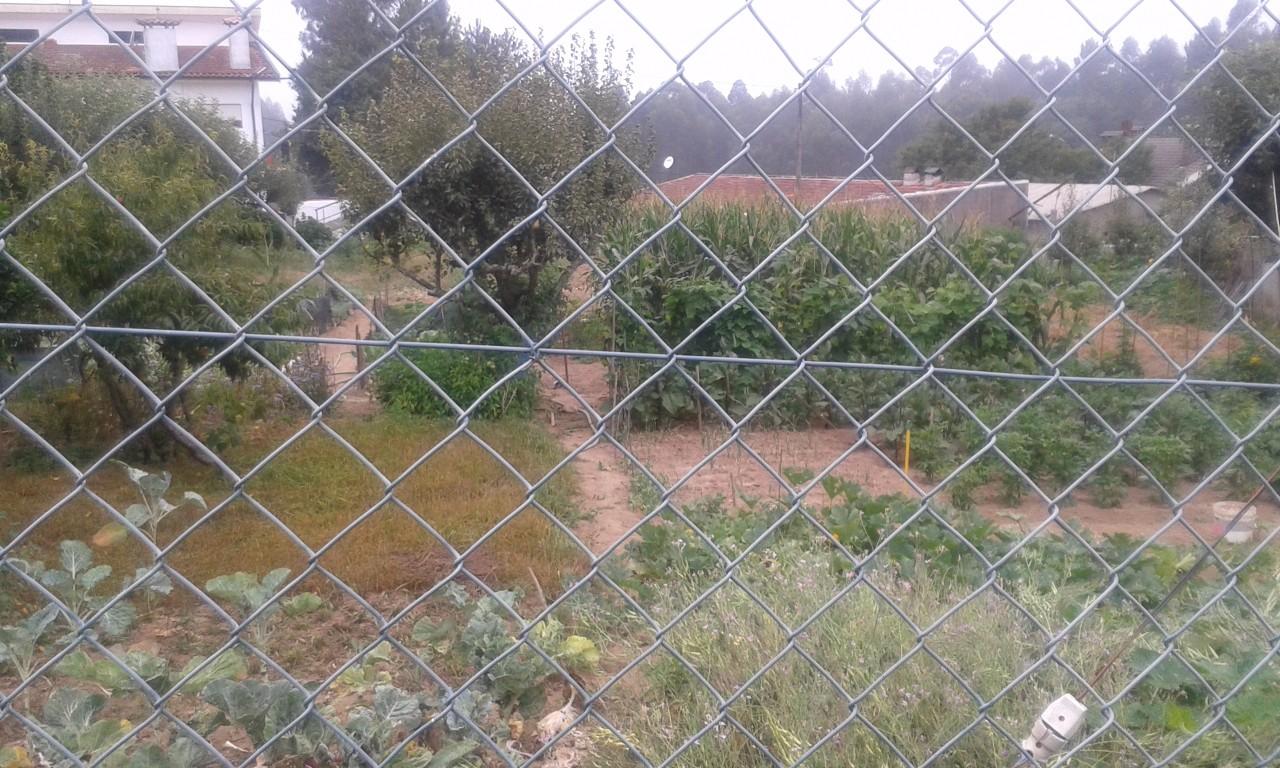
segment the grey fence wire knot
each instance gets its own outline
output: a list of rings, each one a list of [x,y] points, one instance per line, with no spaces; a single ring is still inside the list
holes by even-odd
[[[849,3],[833,45],[804,65],[761,3],[739,2],[685,51],[663,38],[638,2],[594,0],[559,28],[543,31],[497,0],[524,52],[451,66],[437,0],[410,5],[344,0],[368,30],[340,74],[293,66],[255,21],[265,3],[228,1],[226,26],[162,70],[115,25],[112,6],[84,2],[0,59],[0,458],[0,767],[299,764],[356,766],[715,765],[961,764],[979,754],[1007,765],[1037,761],[1022,745],[1046,706],[1071,693],[1089,714],[1048,762],[1085,765],[1280,764],[1280,639],[1276,593],[1254,588],[1274,561],[1279,388],[1276,319],[1257,308],[1280,274],[1280,228],[1246,201],[1255,162],[1278,153],[1280,92],[1254,94],[1229,55],[1250,31],[1280,24],[1268,0],[1248,3],[1212,34],[1180,0],[1126,3],[1106,25],[1064,0],[1098,43],[1050,79],[1002,46],[1001,23],[1018,4],[954,3],[982,32],[927,73],[896,52],[881,1]],[[300,103],[291,125],[257,143],[183,89],[246,38],[254,55],[292,79]],[[782,57],[797,83],[746,124],[686,72],[732,26],[745,25]],[[850,129],[832,107],[827,69],[850,45],[870,45],[906,72],[902,110],[872,135]],[[656,182],[635,126],[675,89],[715,127],[720,153],[704,173]],[[141,101],[112,103],[120,86],[101,80],[102,103],[69,110],[40,88],[70,87],[49,53],[60,31],[85,23],[102,32],[118,69],[143,82]],[[1148,127],[1127,129],[1118,149],[1076,127],[1063,102],[1102,60],[1158,105]],[[1203,54],[1183,83],[1158,85],[1114,40],[1141,9],[1159,4],[1189,21]],[[1034,98],[995,136],[941,97],[975,54],[992,54]],[[610,52],[570,47],[589,20],[607,12],[659,53],[668,75],[652,90],[611,103]],[[889,177],[900,135],[925,113],[980,167],[970,180],[939,186]],[[279,157],[317,152],[342,180],[345,226],[335,231],[281,211]],[[807,178],[762,155],[772,132],[816,120],[852,160],[837,178]],[[1261,127],[1225,159],[1187,119],[1211,79],[1242,92]],[[1177,269],[1216,307],[1193,345],[1152,327],[1145,291]],[[1121,277],[1081,232],[1101,204],[1121,206],[1158,241],[1149,259]],[[1176,212],[1127,176],[1152,143],[1174,138],[1198,171]],[[1016,158],[1047,124],[1060,125],[1091,183],[1028,184]],[[1121,489],[1122,505],[1152,493],[1164,515],[1142,530],[1117,508],[1099,532],[1079,523],[1072,504],[1115,487],[1119,466],[1142,492]],[[1249,235],[1231,243],[1266,255],[1228,285],[1195,256],[1223,210]],[[1072,275],[1095,292],[1076,328],[1029,327],[1022,314],[1063,299],[1043,271]],[[966,293],[929,344],[898,309],[949,278]],[[731,487],[730,510],[701,501],[709,472],[747,465],[773,498]],[[988,507],[997,481],[1041,514],[1031,524],[961,516],[951,507]],[[1043,232],[980,241],[989,254],[1016,241],[1014,264],[978,264],[966,236],[1031,218]],[[799,473],[757,436],[783,421],[818,458]],[[323,492],[306,484],[328,476],[354,511],[324,528]],[[1228,481],[1242,499],[1210,529],[1197,509]],[[800,334],[784,308],[811,289],[822,325]],[[846,467],[865,459],[901,497],[856,488]],[[703,301],[678,321],[656,316],[648,295]],[[778,676],[825,692],[785,713]],[[1082,365],[1109,344],[1146,350],[1147,360]],[[1209,434],[1223,447],[1193,472],[1170,475]],[[1003,220],[971,226],[977,199],[1002,194]],[[768,282],[796,264],[819,264],[776,294]],[[755,333],[750,349],[706,344],[708,336]],[[1073,417],[1026,429],[1051,400]],[[245,256],[257,247],[299,257],[284,267]],[[969,352],[984,333],[1006,345],[984,359]],[[979,665],[985,643],[1023,655]],[[835,242],[837,227],[864,227],[865,243]],[[915,717],[924,696],[942,714],[928,727]],[[740,225],[756,250],[744,255],[729,242]],[[378,420],[383,407],[436,418]],[[1054,478],[1049,465],[1074,450],[1082,455]],[[453,519],[426,513],[418,502],[462,510]],[[720,196],[749,186],[756,208]],[[595,481],[607,505],[570,486]],[[99,286],[79,290],[73,273],[94,273]],[[743,219],[707,223],[721,204]],[[324,323],[304,311],[323,292]],[[449,176],[461,162],[480,183]],[[377,100],[361,89],[394,82]],[[498,511],[471,515],[475,497]]]

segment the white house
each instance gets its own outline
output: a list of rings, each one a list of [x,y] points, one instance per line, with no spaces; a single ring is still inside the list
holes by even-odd
[[[26,49],[33,41],[42,40],[31,53],[53,73],[65,75],[86,74],[143,77],[145,73],[123,47],[108,36],[108,29],[130,47],[135,55],[162,77],[190,64],[170,90],[182,97],[207,101],[224,117],[240,126],[247,140],[260,150],[265,146],[259,83],[280,78],[263,49],[242,28],[207,52],[204,48],[228,33],[228,28],[241,20],[228,16],[226,7],[131,5],[93,5],[93,18],[83,13],[61,27],[56,26],[82,7],[79,3],[24,3],[0,2],[0,36],[10,57]],[[256,32],[261,19],[255,10],[249,23]]]

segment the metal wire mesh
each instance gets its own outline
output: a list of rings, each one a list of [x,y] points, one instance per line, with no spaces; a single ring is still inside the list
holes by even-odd
[[[88,1],[0,66],[0,90],[73,169],[60,181],[6,216],[0,235],[2,263],[66,319],[0,322],[0,333],[38,334],[49,340],[38,361],[0,389],[0,416],[71,479],[67,491],[45,509],[25,509],[17,490],[0,491],[20,522],[0,550],[4,571],[33,603],[56,607],[45,621],[67,625],[66,635],[42,643],[33,668],[0,689],[0,720],[43,748],[42,760],[100,765],[126,759],[160,725],[202,747],[202,761],[226,766],[259,764],[308,724],[317,724],[351,764],[390,765],[412,759],[417,742],[445,721],[480,744],[468,759],[504,765],[538,765],[587,728],[643,765],[680,765],[698,751],[715,751],[724,731],[750,743],[762,765],[806,765],[855,727],[866,730],[902,765],[946,764],[954,747],[977,733],[994,733],[1016,762],[1024,734],[993,714],[1012,692],[1049,668],[1063,672],[1098,717],[1061,757],[1100,760],[1088,750],[1117,735],[1136,764],[1172,765],[1202,739],[1228,735],[1249,765],[1280,761],[1280,744],[1252,744],[1227,711],[1280,651],[1273,606],[1257,605],[1238,582],[1273,546],[1276,530],[1234,556],[1221,555],[1221,539],[1185,522],[1190,503],[1230,468],[1242,467],[1267,503],[1280,501],[1271,482],[1244,452],[1274,421],[1276,406],[1245,434],[1235,431],[1204,398],[1209,390],[1280,391],[1275,381],[1232,381],[1195,375],[1213,347],[1239,332],[1274,356],[1280,349],[1247,315],[1249,303],[1280,267],[1275,258],[1231,296],[1182,252],[1187,236],[1219,205],[1245,212],[1269,247],[1280,245],[1280,237],[1244,205],[1232,186],[1239,170],[1261,146],[1276,140],[1280,117],[1255,100],[1267,124],[1246,153],[1224,167],[1181,121],[1179,109],[1203,77],[1220,74],[1248,93],[1224,60],[1236,26],[1219,40],[1197,30],[1213,52],[1201,72],[1177,93],[1165,94],[1121,55],[1115,59],[1156,94],[1165,112],[1119,156],[1108,155],[1058,110],[1059,92],[1096,57],[1115,52],[1110,36],[1142,2],[1103,27],[1077,8],[1078,16],[1104,44],[1081,57],[1060,84],[1045,88],[991,33],[1012,2],[987,14],[955,0],[985,31],[939,73],[917,74],[877,33],[877,2],[851,4],[850,24],[837,45],[811,67],[799,65],[750,1],[742,4],[687,52],[672,51],[623,0],[597,0],[561,30],[538,34],[512,13],[537,55],[474,108],[453,97],[413,46],[413,28],[435,3],[402,21],[370,3],[386,46],[326,93],[314,91],[295,70],[288,73],[316,106],[248,163],[233,160],[177,95],[177,86],[199,61],[241,30],[282,63],[249,18],[262,2],[228,7],[240,19],[173,73],[157,73],[98,16],[101,9]],[[1101,286],[1107,282],[1068,247],[1068,228],[1159,124],[1192,144],[1214,189],[1184,221],[1170,222],[1128,186],[1117,187],[1168,236],[1168,248],[1121,290],[1106,289],[1107,312],[1062,353],[1049,358],[1003,312],[1007,292],[1043,255],[1055,254]],[[598,117],[557,69],[553,51],[602,5],[621,12],[671,61],[670,83],[686,85],[732,136],[733,156],[684,200],[671,200],[618,141],[645,99],[616,121]],[[751,296],[752,283],[801,242],[840,262],[813,230],[818,219],[852,183],[876,179],[922,233],[878,275],[844,274],[863,296],[829,331],[806,346],[795,346]],[[1028,209],[1037,203],[1002,167],[1001,156],[1040,118],[1055,118],[1107,166],[1106,175],[999,284],[987,287],[950,245],[947,217],[984,183],[1004,182]],[[344,249],[390,212],[410,220],[459,276],[436,303],[471,295],[514,332],[514,344],[481,344],[419,337],[414,326],[434,316],[428,307],[398,330],[333,274]],[[152,86],[155,98],[83,149],[68,141],[12,86],[15,73],[58,28],[84,18],[97,23]],[[172,112],[224,167],[231,181],[167,236],[158,235],[93,175],[95,158],[133,122],[157,106]],[[1125,579],[1145,553],[1174,532],[1190,544],[1196,567],[1179,588],[1210,566],[1218,577],[1199,608],[1170,625],[1140,608],[1161,649],[1109,692],[1060,653],[1110,598],[1138,606]],[[81,310],[48,286],[5,241],[73,184],[87,185],[148,248],[147,263]],[[1196,621],[1229,601],[1254,618],[1262,651],[1226,689],[1207,683],[1210,715],[1164,753],[1152,753],[1117,716],[1142,682],[1171,661],[1196,670],[1180,641]],[[240,321],[167,257],[170,249],[224,202],[247,200],[309,255],[314,267]],[[288,141],[321,129],[334,138],[385,188],[385,201],[324,248],[313,248],[255,187],[255,176]],[[37,386],[46,363],[73,349],[86,349],[144,398],[148,411],[132,432],[89,461],[74,461],[9,406],[25,387]],[[329,102],[373,68],[395,60],[441,88],[462,128],[402,177],[391,176],[348,132]],[[176,416],[175,405],[200,378],[237,354],[270,373],[307,406],[308,418],[244,471],[236,471]],[[165,545],[91,485],[125,449],[154,429],[164,429],[212,465],[231,490]],[[250,490],[277,458],[314,434],[324,434],[377,479],[380,497],[323,542],[306,542]],[[339,404],[366,385],[382,362],[407,364],[449,407],[453,426],[398,473],[385,472],[328,421]],[[238,616],[169,561],[236,505],[247,505],[305,557],[306,566]],[[464,142],[478,142],[531,201],[523,218],[496,242],[452,243],[438,233],[441,223],[406,203],[404,189]],[[538,187],[485,136],[483,117],[505,96],[533,75],[554,79],[586,115],[601,139],[561,179]],[[76,605],[23,559],[30,542],[75,501],[87,500],[145,549],[147,562],[111,599]],[[474,444],[519,484],[521,499],[490,527],[460,548],[396,495],[408,477],[458,441]],[[793,67],[800,84],[763,123],[743,132],[686,78],[685,65],[733,20],[756,24]],[[409,516],[448,554],[439,583],[393,610],[383,610],[322,562],[364,523],[388,507]],[[162,692],[102,634],[113,613],[162,576],[218,619],[213,645]],[[541,333],[523,327],[479,279],[483,266],[535,222],[554,232],[595,287],[578,306]],[[729,298],[680,339],[664,339],[620,290],[645,249],[669,232],[689,236],[728,282]],[[343,341],[369,364],[316,400],[265,350],[268,344],[324,346],[332,337],[273,332],[262,322],[316,277],[370,321],[369,337]],[[242,754],[230,754],[174,703],[232,649],[245,652],[268,677],[288,683],[299,705]],[[381,756],[330,720],[320,704],[342,679],[388,645],[443,694],[431,715],[392,736]],[[641,190],[661,203],[667,223],[608,264],[557,220],[556,195],[604,157],[623,163]],[[253,631],[299,589],[320,579],[370,621],[344,661],[319,680],[302,680],[256,644]],[[418,610],[459,582],[493,599],[519,628],[514,641],[461,680],[451,682],[397,633]],[[918,108],[930,109],[979,149],[990,166],[938,210],[925,213],[887,177],[876,150]],[[65,685],[53,673],[79,650],[107,660],[146,698],[145,711],[87,759],[28,701]],[[811,89],[824,66],[851,40],[869,40],[896,59],[921,87],[919,100],[879,137],[854,137]],[[477,425],[479,409],[508,385],[532,374],[571,397],[590,423],[553,467],[531,476]],[[749,272],[737,275],[685,220],[701,193],[744,164],[760,176],[794,228]],[[520,653],[536,654],[577,703],[534,752],[513,750],[462,705],[487,676]],[[799,103],[825,114],[856,150],[859,166],[807,208],[752,157],[752,141]],[[659,655],[670,659],[710,697],[715,715],[666,755],[646,755],[631,743],[635,732],[615,725],[611,704],[629,674]],[[745,595],[784,639],[768,661],[727,694],[712,684],[670,635],[728,589]],[[872,453],[916,494],[911,513],[866,554],[848,551],[812,507],[828,476],[856,452]],[[627,531],[596,546],[544,505],[547,488],[601,444],[657,491]],[[937,89],[961,59],[982,45],[993,47],[1038,91],[1037,111],[1001,146],[985,146],[935,98]],[[761,598],[741,572],[785,527],[803,521],[852,564],[847,580],[815,613],[793,619]],[[605,589],[646,626],[652,638],[590,685],[538,644],[538,628],[587,589]],[[869,591],[908,626],[909,645],[863,689],[849,691],[801,642],[844,598]],[[1073,526],[1063,525],[1066,502],[1113,459],[1128,460],[1169,508],[1167,518],[1123,558],[1109,559]],[[797,481],[744,439],[779,394],[796,383],[825,394],[854,426],[854,438],[819,471]],[[1073,481],[1049,491],[997,439],[1048,393],[1063,394],[1106,430],[1110,445]],[[922,350],[874,299],[898,270],[929,247],[980,290],[982,303],[940,347]],[[777,514],[736,548],[708,536],[677,499],[704,468],[740,449],[785,490]],[[943,529],[979,567],[983,576],[928,622],[912,618],[873,574],[886,553],[924,524]],[[658,477],[623,433],[624,417],[645,387],[669,378],[682,382],[723,430],[678,478]],[[753,684],[799,658],[831,684],[843,713],[821,736],[784,759],[735,714],[751,700]],[[677,613],[657,617],[636,599],[613,570],[633,535],[657,525],[685,526],[713,558],[714,574]],[[475,569],[476,556],[524,515],[534,515],[570,542],[585,564],[527,617],[516,611],[493,577]],[[921,484],[875,438],[886,415],[916,391],[928,391],[976,425],[980,445],[930,487]],[[934,648],[952,618],[982,607],[993,594],[1036,627],[1037,659],[990,690],[971,681]],[[939,736],[920,760],[865,714],[865,703],[882,694],[895,674],[924,659],[936,665],[975,715],[965,727]],[[955,481],[984,460],[995,460],[1028,489],[1047,514],[997,555],[965,537],[939,502]],[[1229,437],[1231,451],[1187,490],[1170,487],[1133,452],[1133,439],[1153,412],[1180,395],[1200,405]],[[1042,622],[1011,593],[1003,570],[1049,534],[1064,537],[1106,572],[1095,597],[1056,627]],[[1133,314],[1128,302],[1163,265],[1183,260],[1229,310],[1192,356],[1179,361]],[[190,330],[100,321],[104,309],[125,293],[160,273],[184,286],[221,327]],[[159,393],[100,341],[128,337],[189,339],[214,344],[218,351]],[[491,353],[516,362],[472,402],[457,401],[407,357],[421,350]],[[1115,322],[1158,353],[1172,375],[1144,377],[1072,372],[1067,364]],[[994,322],[1034,351],[1037,372],[947,367],[948,354],[983,322]],[[690,343],[737,307],[771,330],[785,356],[723,358],[689,353]],[[868,317],[884,324],[915,360],[908,364],[822,359],[821,346],[845,324]],[[781,377],[735,418],[700,380],[699,365],[763,366]],[[858,419],[823,386],[825,371],[893,374],[905,383],[893,396]],[[576,348],[570,329],[602,304],[638,325],[653,342],[643,349]],[[649,366],[602,410],[577,391],[566,366],[571,359]],[[998,418],[985,418],[949,384],[962,377],[1017,383],[1026,394]],[[1084,392],[1099,385],[1154,391],[1146,405],[1113,427]],[[227,570],[237,570],[236,542],[225,541]],[[1248,16],[1277,20],[1264,0]],[[861,628],[843,629],[855,645]],[[1028,729],[1038,711],[1021,713]]]

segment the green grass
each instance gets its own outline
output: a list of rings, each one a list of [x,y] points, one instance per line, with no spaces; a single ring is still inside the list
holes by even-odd
[[[1181,271],[1163,269],[1147,279],[1132,296],[1131,305],[1139,312],[1152,315],[1162,321],[1210,331],[1217,331],[1229,317],[1229,306],[1197,278]]]
[[[880,732],[854,721],[812,755],[805,766],[900,765],[885,738],[917,765],[980,717],[979,704],[933,657],[944,661],[987,703],[1046,654],[1048,638],[1013,605],[989,589],[942,623],[918,647],[917,634],[888,603],[865,586],[857,587],[796,637],[796,642],[762,678],[750,679],[786,648],[787,635],[744,591],[729,583],[664,636],[725,699],[738,694],[726,711],[783,764],[792,764],[850,715],[850,702],[808,659],[820,665],[858,704],[856,712]],[[662,649],[625,677],[605,698],[602,713],[653,763],[661,762],[719,714],[716,701],[689,671]],[[801,623],[849,581],[831,570],[827,554],[786,544],[768,547],[768,557],[750,559],[739,574],[765,604]],[[1213,715],[1208,704],[1185,693],[1172,665],[1161,665],[1153,679],[1128,695],[1116,713],[1144,747],[1160,757],[1167,754]],[[1052,661],[1003,694],[985,713],[1018,739],[1027,732],[1035,715],[1064,692],[1081,697],[1090,708],[1087,734],[1103,725],[1101,703]],[[1118,603],[1107,603],[1056,647],[1058,660],[1089,676],[1130,638],[1135,614]],[[874,572],[870,580],[921,628],[929,625],[970,593],[944,579],[919,576],[908,581],[888,569]],[[772,765],[745,736],[728,723],[717,725],[676,762],[682,766],[709,768]],[[1264,754],[1280,741],[1280,723],[1272,716],[1280,702],[1280,683],[1273,672],[1262,674],[1252,696],[1227,709],[1242,731]],[[989,726],[979,724],[933,764],[951,766],[1010,765],[1012,747]],[[1199,639],[1178,646],[1193,660],[1215,634],[1233,638],[1241,645],[1224,653],[1236,662],[1261,658],[1240,641],[1246,631],[1259,632],[1235,612],[1212,612],[1194,634]],[[1212,731],[1190,748],[1178,765],[1239,766],[1255,764],[1241,745],[1222,730]],[[1161,645],[1157,633],[1148,630],[1096,688],[1102,696],[1115,696]],[[1072,764],[1098,766],[1139,764],[1144,759],[1112,729],[1096,737]],[[654,595],[650,608],[659,615],[673,615],[700,597],[708,581],[676,572]],[[1012,596],[1055,631],[1065,624],[1061,610],[1069,595],[1046,593],[1023,583],[1004,583]],[[614,766],[632,762],[616,737],[600,732],[589,766]],[[1280,618],[1280,590],[1272,580],[1266,602],[1272,623]],[[651,637],[611,652],[627,659],[645,649]]]
[[[246,484],[245,491],[306,544],[317,550],[384,497],[382,484],[333,437],[312,428],[292,447],[278,456]],[[525,501],[525,487],[475,441],[461,434],[396,487],[394,496],[461,551]],[[405,511],[386,503],[321,557],[319,562],[363,594],[402,587],[429,588],[451,565],[444,548]],[[235,570],[261,572],[287,566],[297,572],[306,565],[305,555],[268,518],[242,499],[224,508],[175,547],[167,561],[195,583]],[[548,588],[559,586],[565,573],[578,567],[581,556],[542,514],[530,508],[508,523],[469,558],[468,567],[502,585],[528,584],[531,572]],[[324,421],[392,480],[452,430],[450,423],[383,415],[368,419],[335,416]],[[472,430],[532,482],[537,480],[564,455],[552,437],[538,426],[525,420],[476,424]],[[7,525],[22,528],[72,490],[69,478],[59,471],[29,472],[0,462]],[[19,549],[24,557],[49,559],[62,539],[88,539],[108,520],[105,511],[81,494],[43,523]],[[280,419],[258,423],[245,430],[239,443],[223,450],[220,455],[236,472],[245,473],[306,423]],[[226,479],[184,455],[164,465],[146,468],[173,472],[174,497],[189,489],[203,494],[212,507],[232,491]],[[122,469],[112,463],[93,476],[87,486],[119,510],[136,500]],[[568,520],[574,516],[572,477],[562,471],[536,497],[548,509]],[[130,541],[102,551],[99,558],[124,575],[145,562],[142,546]],[[170,542],[197,519],[200,512],[186,509],[166,520],[160,533],[162,543]]]
[[[602,697],[601,711],[652,763],[661,763],[725,710],[782,764],[792,764],[823,740],[804,765],[899,765],[894,748],[915,765],[927,760],[955,735],[965,732],[933,765],[1009,765],[1012,746],[986,723],[975,724],[983,713],[1017,739],[1025,735],[1035,714],[1065,692],[1077,696],[1090,708],[1086,748],[1072,765],[1140,765],[1145,759],[1115,730],[1101,730],[1111,716],[1155,756],[1164,757],[1217,715],[1212,698],[1242,686],[1225,707],[1235,725],[1263,755],[1280,745],[1280,670],[1273,664],[1251,672],[1267,656],[1270,634],[1238,596],[1248,598],[1272,627],[1280,618],[1280,563],[1264,551],[1238,571],[1237,589],[1198,614],[1221,590],[1221,575],[1207,567],[1159,611],[1158,619],[1168,632],[1190,623],[1173,646],[1190,667],[1172,657],[1157,664],[1166,635],[1142,617],[1166,596],[1196,557],[1190,549],[1156,545],[1135,558],[1118,575],[1123,589],[1102,597],[1108,574],[1080,545],[1044,534],[1010,554],[990,587],[980,561],[938,524],[920,518],[888,542],[885,538],[917,509],[900,496],[871,497],[849,482],[826,483],[828,501],[808,509],[842,547],[857,558],[879,553],[864,569],[865,580],[849,587],[856,572],[846,554],[809,524],[795,518],[758,542],[783,508],[762,502],[729,515],[717,499],[683,506],[687,517],[730,559],[742,557],[732,581],[719,585],[725,568],[699,538],[669,515],[628,548],[629,569],[618,582],[660,627],[664,643]],[[654,647],[654,633],[634,609],[615,600],[615,612],[578,612],[615,672]],[[717,725],[675,763],[700,768],[773,765],[749,738],[728,723]],[[950,525],[992,562],[1009,553],[1016,540],[972,513],[938,508]],[[1219,727],[1200,738],[1178,765],[1254,765],[1246,749]],[[616,737],[600,731],[590,765],[627,764],[626,749]],[[1115,535],[1093,541],[1094,550],[1109,563],[1123,562],[1137,542]],[[1241,563],[1251,549],[1227,546],[1217,552],[1229,563]],[[632,498],[641,505],[649,495],[635,483]],[[667,651],[668,646],[689,662],[692,672]],[[847,723],[853,703],[862,721]],[[1131,682],[1154,664],[1154,670],[1130,689]],[[1103,702],[1121,697],[1108,713]]]

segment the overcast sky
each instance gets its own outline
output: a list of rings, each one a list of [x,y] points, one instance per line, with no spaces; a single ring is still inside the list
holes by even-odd
[[[985,26],[958,0],[881,0],[866,14],[866,27],[839,45],[864,20],[854,4],[864,9],[872,0],[757,0],[735,16],[745,0],[622,0],[635,16],[666,47],[666,54],[611,0],[607,0],[574,25],[570,34],[594,31],[599,37],[612,36],[621,51],[634,51],[635,83],[642,88],[665,81],[676,69],[670,57],[683,58],[720,23],[734,18],[685,62],[685,73],[692,82],[712,81],[725,90],[740,78],[754,93],[795,84],[800,77],[761,26],[769,28],[797,66],[807,70],[839,46],[827,71],[837,82],[864,71],[874,77],[887,70],[903,71],[902,66],[931,66],[936,53],[948,46],[962,52],[981,38]],[[1080,14],[1064,0],[967,0],[968,7],[983,20],[1009,5],[991,24],[991,39],[1010,54],[1074,58],[1084,40],[1098,37],[1080,15],[1086,15],[1098,29],[1107,30],[1134,5],[1134,0],[1074,0]],[[1195,35],[1195,28],[1171,0],[1143,0],[1110,34],[1117,45],[1129,36],[1145,42],[1165,34],[1183,43]],[[555,38],[598,0],[506,0],[506,5],[530,31],[546,40]],[[263,0],[261,35],[291,65],[302,56],[298,36],[303,26],[289,0]],[[492,28],[514,28],[517,24],[496,0],[451,0],[451,12],[465,20],[478,20]],[[1201,25],[1226,16],[1235,0],[1177,0],[1188,16]],[[294,98],[286,81],[267,88],[268,96],[289,106]],[[992,65],[1002,56],[995,46],[983,41],[974,51],[985,64]],[[226,0],[186,0],[172,5],[227,5]],[[885,51],[888,47],[902,59],[901,65]]]

